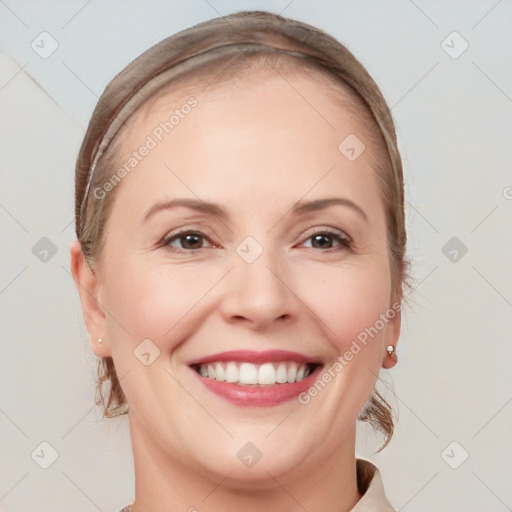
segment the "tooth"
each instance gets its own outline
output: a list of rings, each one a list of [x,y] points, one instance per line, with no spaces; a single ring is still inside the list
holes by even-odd
[[[290,383],[294,383],[296,379],[297,371],[297,366],[295,363],[291,363],[288,369],[287,374],[287,382]]]
[[[286,364],[284,363],[280,363],[277,368],[276,373],[276,382],[279,383],[286,383],[287,381],[287,373]]]
[[[276,378],[276,373],[274,367],[272,363],[266,363],[261,365],[258,371],[258,383],[261,385],[271,385],[275,384]]]
[[[226,380],[225,373],[225,371],[221,363],[217,363],[215,366],[215,371],[216,377],[215,377],[217,381],[221,381],[221,382]]]
[[[287,383],[301,382],[312,373],[312,369],[309,365],[299,364],[295,362],[287,361],[289,362],[269,363],[265,363],[261,365],[257,365],[247,362],[238,363],[234,362],[230,362],[226,363],[218,362],[200,365],[198,370],[201,376],[222,382],[237,383],[241,385],[271,385]]]
[[[258,372],[257,368],[254,364],[243,362],[245,363],[241,363],[239,371],[239,380],[238,378],[240,384],[257,384],[258,378]]]
[[[234,383],[239,381],[239,373],[237,365],[233,362],[229,362],[226,366],[225,376],[226,382]]]

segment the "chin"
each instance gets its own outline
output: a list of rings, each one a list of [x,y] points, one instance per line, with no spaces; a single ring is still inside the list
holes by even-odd
[[[217,481],[228,476],[225,483],[236,488],[254,487],[254,489],[262,489],[275,487],[275,481],[273,477],[279,480],[284,475],[288,475],[299,468],[304,469],[303,463],[313,450],[308,448],[306,443],[295,438],[291,441],[288,436],[275,434],[275,439],[264,439],[259,433],[251,436],[247,429],[247,436],[231,439],[221,444],[218,439],[215,440],[216,450],[206,447],[194,456],[198,471],[214,474],[213,480]],[[209,454],[204,457],[204,453]]]

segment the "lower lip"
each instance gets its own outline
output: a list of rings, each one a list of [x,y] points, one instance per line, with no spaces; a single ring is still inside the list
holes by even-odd
[[[320,365],[307,377],[299,382],[278,384],[266,386],[242,386],[232,383],[222,382],[202,376],[192,369],[197,378],[212,392],[224,399],[238,406],[247,407],[272,407],[297,398],[299,394],[306,391],[316,380],[321,369]]]

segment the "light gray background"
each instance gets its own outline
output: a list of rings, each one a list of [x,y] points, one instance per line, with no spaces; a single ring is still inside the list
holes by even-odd
[[[512,137],[512,3],[506,0],[456,1],[415,0],[373,1],[126,1],[31,1],[0,0],[0,145],[1,164],[0,219],[2,258],[0,281],[1,340],[0,365],[0,511],[116,511],[133,499],[133,465],[126,418],[103,421],[93,403],[94,356],[90,354],[76,291],[69,273],[69,246],[73,238],[73,166],[85,128],[99,95],[112,77],[142,51],[172,33],[204,20],[246,8],[263,8],[311,23],[342,40],[369,69],[393,108],[405,167],[410,256],[414,265],[415,289],[408,299],[398,353],[398,367],[382,373],[381,389],[394,388],[393,404],[400,414],[394,440],[380,455],[373,455],[378,440],[367,427],[360,430],[357,453],[375,461],[382,471],[387,495],[398,511],[504,511],[512,509],[512,438],[511,310],[512,306],[512,199],[511,147]],[[44,60],[30,45],[45,30],[59,43],[56,51]],[[42,253],[38,241],[47,236],[58,253]],[[463,41],[449,34],[456,30],[470,47],[455,59],[444,50],[459,53]],[[48,442],[59,456],[47,470],[39,466],[51,462],[51,449],[39,443]],[[455,236],[460,247],[441,248]],[[468,249],[462,258],[461,243]]]

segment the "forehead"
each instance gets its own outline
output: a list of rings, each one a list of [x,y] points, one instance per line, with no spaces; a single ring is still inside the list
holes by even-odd
[[[324,84],[304,74],[286,75],[274,73],[256,81],[246,78],[230,85],[225,83],[207,88],[190,87],[174,88],[154,98],[130,120],[128,128],[121,140],[121,158],[125,160],[150,137],[174,115],[178,122],[169,133],[165,133],[148,155],[120,188],[128,186],[127,193],[120,190],[123,204],[145,208],[159,195],[166,193],[173,195],[195,195],[205,200],[220,200],[242,210],[249,207],[250,200],[239,202],[241,196],[265,204],[264,200],[273,201],[279,196],[284,201],[296,201],[310,191],[317,195],[344,191],[353,197],[380,203],[373,170],[370,164],[369,151],[364,151],[357,160],[351,161],[339,150],[344,140],[356,137],[364,147],[368,145],[366,128],[341,101],[326,90]],[[198,104],[192,109],[183,109],[180,117],[177,113],[192,96]]]
[[[307,104],[309,100],[296,84],[308,84],[309,94],[313,94],[316,100],[322,96],[330,99],[333,104],[340,106],[371,129],[372,120],[371,115],[358,95],[347,85],[314,62],[302,61],[286,55],[257,55],[250,58],[240,57],[224,62],[208,62],[177,77],[157,91],[140,106],[136,110],[128,121],[126,128],[121,133],[124,137],[137,131],[137,127],[156,112],[164,114],[170,109],[178,107],[191,96],[200,96],[210,102],[233,99],[245,91],[251,90],[257,102],[257,87],[281,81],[291,96],[300,97]],[[327,114],[317,113],[321,116]],[[332,105],[327,108],[332,110]]]
[[[240,160],[255,159],[264,162],[267,154],[273,158],[293,160],[303,158],[310,152],[310,164],[315,159],[322,161],[320,150],[330,148],[330,153],[337,153],[339,144],[349,136],[365,142],[359,145],[369,146],[369,133],[363,118],[354,114],[355,105],[341,90],[327,85],[323,80],[301,73],[285,74],[272,70],[255,78],[251,75],[245,75],[232,82],[224,81],[206,86],[202,83],[190,82],[164,90],[147,101],[128,122],[127,130],[118,140],[123,152],[129,154],[149,136],[155,138],[158,147],[154,154],[161,153],[166,147],[177,160],[179,153],[186,152],[189,159],[198,160],[229,158],[229,154],[236,154]],[[195,144],[201,144],[199,153]],[[195,108],[189,107],[192,100]]]

